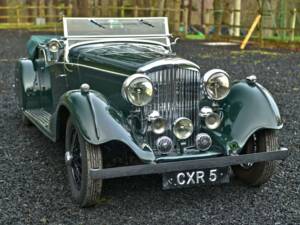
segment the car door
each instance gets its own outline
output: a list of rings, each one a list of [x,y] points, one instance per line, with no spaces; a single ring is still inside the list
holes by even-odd
[[[37,89],[38,93],[39,101],[39,108],[43,108],[47,111],[51,111],[52,101],[51,89],[50,76],[49,72],[48,67],[45,50],[43,48],[39,48],[38,53],[38,57],[34,60],[34,64],[36,71],[36,77],[34,83],[34,88]]]

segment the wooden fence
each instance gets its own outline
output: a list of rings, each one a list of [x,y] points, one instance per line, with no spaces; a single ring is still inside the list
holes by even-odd
[[[206,9],[204,16],[204,24],[203,24],[206,29],[205,33],[209,33],[213,33],[218,36],[237,36],[235,37],[243,36],[249,28],[251,24],[235,24],[235,18],[239,12],[243,18],[247,17],[252,22],[258,14],[262,15],[261,21],[256,32],[256,36],[262,39],[269,39],[282,40],[293,41],[295,40],[300,41],[300,27],[296,26],[299,17],[300,9],[295,8],[286,12],[286,20],[284,24],[276,23],[274,21],[274,17],[279,14],[279,11],[273,10],[268,10],[250,11],[244,10],[241,12],[238,10],[222,10]],[[222,21],[216,22],[214,19],[216,13],[227,14],[228,18],[226,22]],[[265,22],[268,20],[272,20],[272,24]],[[212,32],[210,29],[216,29]]]
[[[57,29],[62,30],[62,28],[58,23],[62,16],[75,16],[72,9],[72,4],[66,5],[63,4],[58,6],[35,6],[27,5],[5,6],[0,6],[0,29],[21,29],[38,30],[42,29],[50,31],[53,31]],[[188,8],[180,9],[164,8],[163,10],[156,8],[144,8],[136,6],[132,7],[120,6],[122,7],[96,7],[90,8],[91,16],[101,17],[105,17],[109,16],[114,17],[120,17],[131,16],[135,17],[142,16],[157,16],[159,13],[170,18],[169,24],[171,32],[186,34],[188,30]]]

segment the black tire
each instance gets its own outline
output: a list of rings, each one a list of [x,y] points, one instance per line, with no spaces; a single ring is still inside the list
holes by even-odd
[[[263,162],[255,163],[249,166],[245,165],[233,166],[232,169],[236,177],[245,183],[254,186],[259,186],[267,182],[271,178],[275,171],[276,165],[276,161],[267,161]],[[250,137],[243,149],[242,153],[265,152],[270,152],[278,149],[278,139],[275,130],[261,130],[256,133]]]
[[[93,145],[85,141],[78,131],[76,127],[73,123],[70,117],[67,122],[66,129],[65,145],[66,151],[65,160],[66,158],[67,172],[68,180],[70,185],[72,196],[76,203],[77,203],[82,207],[87,207],[95,205],[98,201],[100,197],[102,188],[102,180],[93,180],[88,172],[92,168],[102,168],[102,154],[100,146]],[[71,160],[68,161],[67,154],[71,153]]]

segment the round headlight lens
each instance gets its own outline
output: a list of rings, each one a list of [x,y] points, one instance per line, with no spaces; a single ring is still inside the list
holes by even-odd
[[[152,130],[155,134],[161,134],[165,132],[166,130],[167,124],[166,120],[161,117],[157,117],[159,118],[155,118],[152,122],[151,124]]]
[[[182,118],[178,118],[174,123],[173,128],[173,132],[176,137],[181,140],[189,138],[192,135],[194,127],[193,129],[193,126],[192,121],[190,119],[183,117]]]
[[[205,121],[206,127],[213,130],[214,129],[218,128],[220,126],[221,122],[221,116],[220,118],[219,114],[215,113],[213,113],[209,114],[206,118],[205,116]]]
[[[153,94],[153,86],[151,81],[147,76],[140,74],[136,74],[129,77],[124,81],[122,89],[122,93],[123,97],[131,103],[136,106],[143,106],[147,104],[152,100]]]
[[[50,52],[54,53],[58,52],[58,51],[60,47],[61,46],[59,41],[56,39],[51,39],[49,43],[48,44],[48,48]]]
[[[230,81],[229,76],[225,71],[217,69],[215,69],[207,72],[204,76],[204,83],[207,95],[211,98],[215,100],[219,100],[223,99],[229,94],[230,88]]]

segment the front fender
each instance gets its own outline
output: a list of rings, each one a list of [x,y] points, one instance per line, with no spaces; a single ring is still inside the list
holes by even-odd
[[[59,105],[56,111],[56,124],[58,124],[60,108],[65,107],[69,112],[80,133],[86,141],[92,144],[97,145],[116,140],[122,142],[131,148],[136,155],[142,160],[146,162],[153,161],[155,158],[153,153],[147,149],[143,150],[136,142],[128,129],[126,129],[126,121],[121,112],[110,106],[105,97],[100,93],[92,90],[87,93],[83,93],[79,90],[73,90],[66,93],[61,97]],[[56,126],[57,129],[60,126]]]
[[[228,154],[231,152],[237,152],[242,149],[249,137],[255,132],[260,129],[281,129],[283,125],[279,111],[279,110],[271,94],[261,85],[257,83],[253,83],[246,81],[240,81],[233,85],[229,95],[225,99],[220,102],[224,115],[222,124],[218,129],[211,131],[218,142],[225,146]]]
[[[39,104],[38,104],[40,96],[38,91],[35,87],[34,89],[34,85],[36,78],[36,72],[35,72],[33,63],[31,60],[22,58],[17,61],[15,78],[16,88],[16,93],[18,98],[19,108],[23,109],[38,108],[39,108]]]

